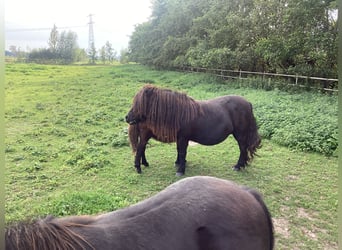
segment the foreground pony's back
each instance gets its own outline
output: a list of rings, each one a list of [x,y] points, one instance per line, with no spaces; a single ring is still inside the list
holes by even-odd
[[[254,190],[239,186],[232,182],[218,178],[204,177],[191,177],[180,180],[150,198],[124,209],[95,216],[73,216],[58,218],[49,217],[26,224],[19,223],[15,226],[7,228],[5,233],[6,249],[96,249],[105,250],[109,249],[132,250],[154,250],[265,250],[273,249],[274,241],[272,220],[269,212],[259,193]]]

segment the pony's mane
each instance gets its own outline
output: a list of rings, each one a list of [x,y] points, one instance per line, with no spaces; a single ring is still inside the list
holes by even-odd
[[[135,152],[137,151],[137,146],[140,138],[139,135],[139,129],[137,124],[133,124],[135,125],[129,125],[128,131],[128,135],[130,143],[131,143],[132,151]]]
[[[5,235],[6,250],[15,249],[25,250],[26,249],[38,250],[43,249],[56,250],[63,249],[67,250],[86,249],[94,249],[89,242],[80,235],[70,229],[71,226],[85,226],[81,224],[69,223],[59,223],[58,221],[54,221],[52,216],[49,216],[44,219],[38,219],[32,222],[20,222],[6,228]]]
[[[145,118],[146,118],[146,123],[148,123],[157,139],[163,142],[172,142],[176,141],[177,133],[182,124],[185,124],[193,120],[201,112],[199,104],[192,98],[183,93],[156,87],[150,84],[146,84],[135,96],[133,102],[133,113]]]

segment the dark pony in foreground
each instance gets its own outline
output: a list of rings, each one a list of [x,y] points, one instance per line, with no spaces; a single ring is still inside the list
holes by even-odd
[[[177,142],[177,153],[176,165],[178,165],[177,175],[183,175],[185,171],[187,149],[189,141],[193,141],[205,145],[214,145],[224,141],[231,133],[239,144],[240,154],[237,164],[232,168],[239,171],[241,167],[245,167],[250,160],[254,157],[256,150],[260,147],[261,139],[258,133],[257,128],[256,121],[254,117],[251,104],[243,98],[239,96],[224,96],[209,100],[203,101],[197,101],[183,93],[176,92],[171,90],[158,88],[152,85],[146,85],[135,95],[132,107],[126,117],[126,121],[130,124],[129,131],[129,138],[133,149],[136,153],[135,158],[135,167],[138,173],[141,173],[141,164],[148,166],[145,154],[146,145],[150,137],[162,142]]]
[[[6,228],[5,236],[6,250],[19,249],[37,249],[62,250],[94,249],[105,250],[109,249],[132,250],[240,250],[272,250],[274,245],[274,236],[272,220],[269,212],[260,195],[257,191],[239,186],[232,182],[218,178],[201,176],[185,178],[173,184],[154,196],[127,208],[95,216],[75,216],[56,218],[50,216],[44,219],[39,219],[30,223],[22,223]]]

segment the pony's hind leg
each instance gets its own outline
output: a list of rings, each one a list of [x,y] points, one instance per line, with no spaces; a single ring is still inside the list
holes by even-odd
[[[233,169],[238,171],[241,167],[245,167],[253,158],[256,154],[256,150],[261,147],[261,139],[259,134],[258,133],[254,117],[252,115],[251,120],[251,121],[248,128],[246,129],[234,132],[233,134],[238,143],[240,151],[240,154],[239,159],[237,163],[233,168]]]
[[[247,144],[246,140],[246,136],[242,136],[235,134],[233,134],[235,139],[237,140],[239,147],[240,153],[239,158],[237,164],[232,167],[232,168],[234,171],[238,171],[242,168],[243,168],[247,165],[248,159]]]
[[[137,173],[141,174],[139,173],[143,172],[141,171],[140,158],[138,151],[136,153],[134,166],[135,166]]]

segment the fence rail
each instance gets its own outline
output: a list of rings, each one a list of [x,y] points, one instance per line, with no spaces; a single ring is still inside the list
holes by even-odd
[[[270,82],[271,78],[280,77],[290,79],[294,82],[288,85],[293,85],[301,87],[307,87],[319,89],[326,91],[333,92],[338,92],[338,79],[332,78],[313,77],[309,76],[295,75],[281,74],[262,72],[257,72],[238,70],[219,69],[215,69],[199,67],[181,67],[183,68],[178,68],[178,70],[190,72],[196,72],[209,73],[224,79],[249,79],[248,76],[253,75],[262,76],[263,79],[267,78]],[[299,81],[304,81],[305,84],[303,84]]]

